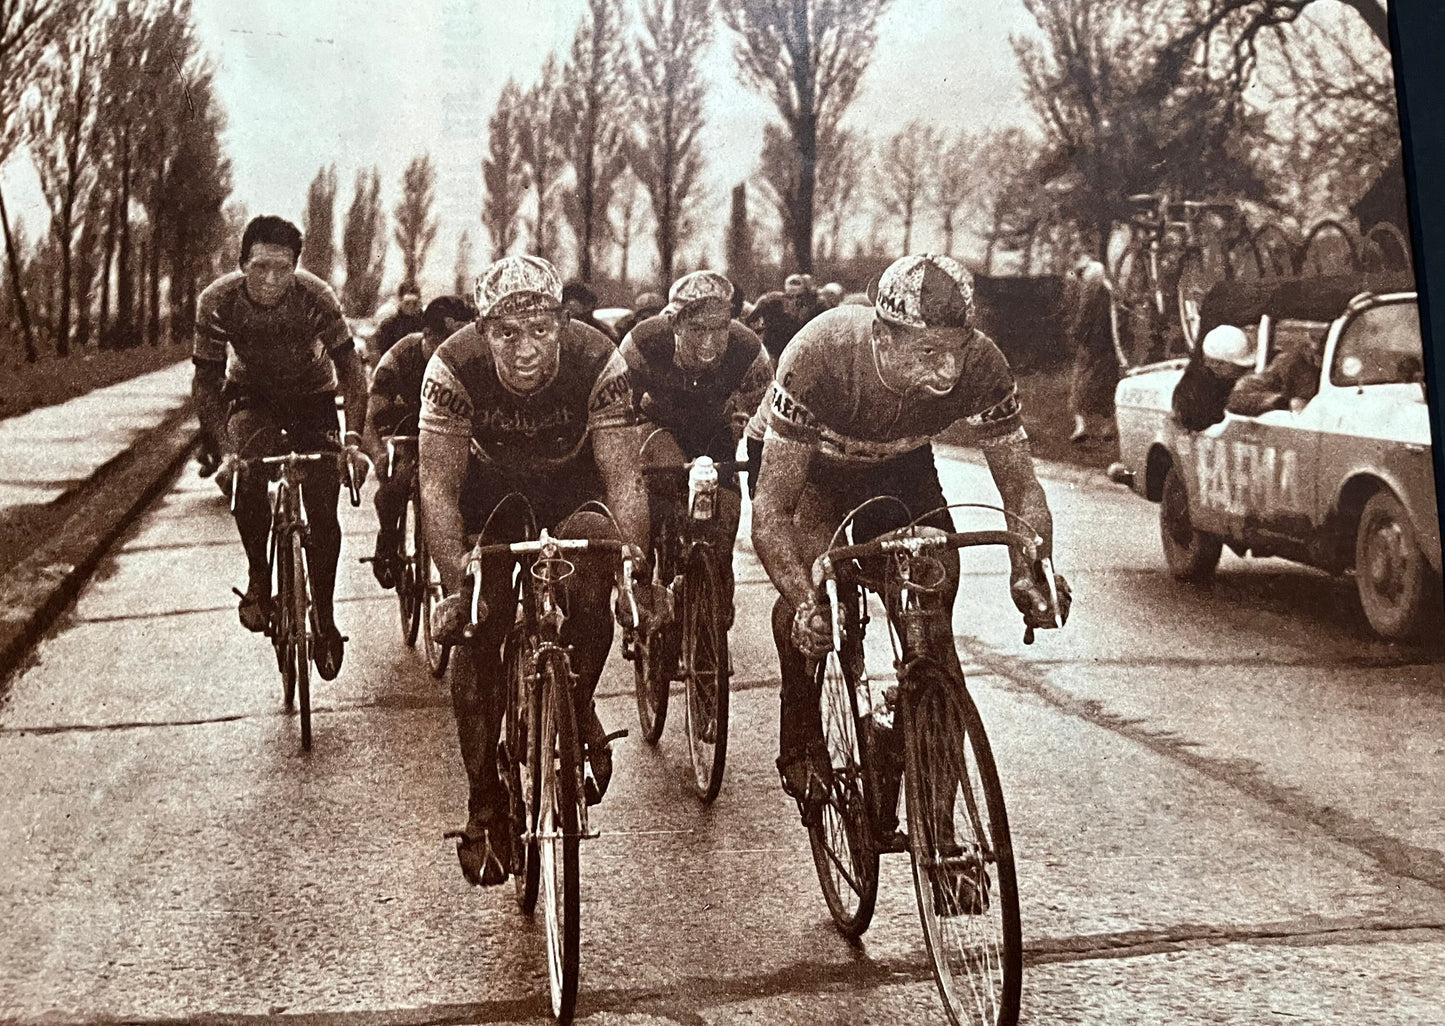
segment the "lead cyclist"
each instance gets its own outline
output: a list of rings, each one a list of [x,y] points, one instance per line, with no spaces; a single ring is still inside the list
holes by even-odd
[[[934,461],[931,440],[956,423],[963,423],[983,453],[1005,509],[1028,522],[1041,540],[1040,557],[1052,557],[1052,516],[1036,475],[1022,421],[1016,381],[1001,351],[974,323],[973,281],[967,270],[947,256],[903,256],[888,267],[877,284],[874,307],[844,305],[824,312],[805,325],[782,354],[766,404],[764,440],[753,508],[752,538],[756,552],[780,595],[773,609],[772,624],[782,678],[778,766],[784,790],[802,804],[812,777],[824,783],[832,771],[822,735],[818,686],[807,665],[827,652],[832,643],[830,619],[816,598],[809,570],[849,511],[876,496],[897,496],[912,514],[893,503],[873,503],[853,521],[854,541],[870,540],[927,512],[922,524],[953,531]],[[1011,597],[1031,627],[1051,627],[1066,620],[1071,599],[1067,581],[1055,575],[1056,604],[1036,570],[1011,550]],[[945,586],[932,599],[952,607],[959,580],[958,554],[952,550],[940,553],[946,572]],[[963,679],[956,651],[949,638],[947,672]]]

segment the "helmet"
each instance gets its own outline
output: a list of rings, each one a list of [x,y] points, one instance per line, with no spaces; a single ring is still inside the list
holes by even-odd
[[[828,282],[818,290],[819,298],[828,306],[837,306],[842,301],[845,291],[842,285],[836,282]]]
[[[1246,368],[1254,366],[1256,356],[1256,344],[1245,331],[1235,325],[1218,325],[1210,330],[1204,337],[1201,343],[1202,355],[1208,359]]]
[[[709,270],[698,270],[685,275],[674,282],[669,291],[669,301],[662,311],[664,316],[676,316],[695,304],[709,300],[716,300],[731,305],[734,289],[732,283],[722,274]]]
[[[794,295],[799,294],[807,290],[808,286],[806,276],[799,273],[795,273],[787,276],[784,283],[784,291],[790,295]]]
[[[490,265],[477,279],[473,295],[480,319],[527,314],[542,311],[555,311],[562,306],[562,282],[554,267],[547,260],[531,255],[515,255],[504,257]]]
[[[974,292],[972,276],[959,262],[937,253],[900,257],[885,270],[877,283],[873,298],[877,316],[890,323],[912,327],[971,327],[974,316]]]

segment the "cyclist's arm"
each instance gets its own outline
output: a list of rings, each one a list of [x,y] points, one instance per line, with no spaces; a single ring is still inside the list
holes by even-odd
[[[813,591],[808,567],[798,545],[799,539],[794,524],[794,516],[803,492],[814,449],[810,444],[780,437],[770,433],[764,444],[756,492],[753,498],[753,516],[752,537],[754,548],[767,574],[784,598],[795,608],[811,598]]]
[[[624,540],[636,546],[644,553],[649,550],[649,508],[638,455],[646,436],[646,426],[634,425],[596,429],[593,434],[593,451],[607,494],[607,501],[621,527]]]
[[[1043,488],[1037,479],[1026,435],[1021,430],[1001,438],[983,443],[982,450],[1005,509],[1031,523],[1042,540],[1039,550],[1040,557],[1050,558],[1052,551],[1052,517]],[[1024,564],[1020,554],[1010,548],[1010,557],[1015,580],[1033,569]]]
[[[222,396],[225,373],[225,363],[196,357],[192,388],[193,398],[202,430],[217,452],[227,452],[231,448],[227,443],[227,416],[226,403]]]
[[[456,594],[462,587],[468,550],[459,498],[469,459],[469,437],[439,433],[424,426],[420,430],[418,462],[424,526],[429,552],[439,571],[445,594]]]
[[[385,462],[386,448],[382,435],[383,425],[394,426],[397,421],[391,414],[392,409],[397,403],[395,399],[372,392],[368,401],[366,421],[362,434],[362,447],[380,473],[388,472]]]
[[[368,391],[364,364],[348,337],[346,345],[332,350],[332,358],[337,371],[339,386],[342,395],[347,435],[355,433],[359,442],[364,431],[367,413]]]

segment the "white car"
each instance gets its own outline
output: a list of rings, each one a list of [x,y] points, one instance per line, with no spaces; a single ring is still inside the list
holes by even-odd
[[[1160,533],[1165,563],[1176,578],[1201,582],[1213,576],[1224,545],[1240,555],[1282,557],[1355,578],[1364,615],[1377,634],[1396,641],[1415,637],[1441,606],[1441,543],[1423,368],[1423,347],[1415,292],[1344,288],[1338,279],[1284,280],[1273,291],[1260,282],[1218,286],[1205,301],[1202,328],[1226,322],[1258,331],[1257,371],[1263,371],[1286,334],[1304,332],[1324,339],[1317,392],[1293,406],[1247,417],[1221,410],[1219,422],[1197,431],[1186,430],[1173,411],[1174,392],[1189,361],[1181,359],[1138,369],[1118,382],[1115,399],[1121,462],[1114,476],[1160,506]]]

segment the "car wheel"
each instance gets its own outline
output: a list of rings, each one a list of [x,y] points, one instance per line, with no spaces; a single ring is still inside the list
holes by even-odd
[[[1168,470],[1163,484],[1160,505],[1160,528],[1162,545],[1168,570],[1176,579],[1200,583],[1210,580],[1221,556],[1223,540],[1219,536],[1194,529],[1191,522],[1188,495],[1182,477],[1172,465]]]
[[[1389,491],[1381,491],[1372,496],[1364,507],[1356,536],[1355,570],[1357,587],[1362,608],[1371,627],[1384,638],[1395,641],[1408,640],[1417,636],[1423,624],[1430,592],[1430,571],[1419,545],[1415,530],[1402,503]]]

